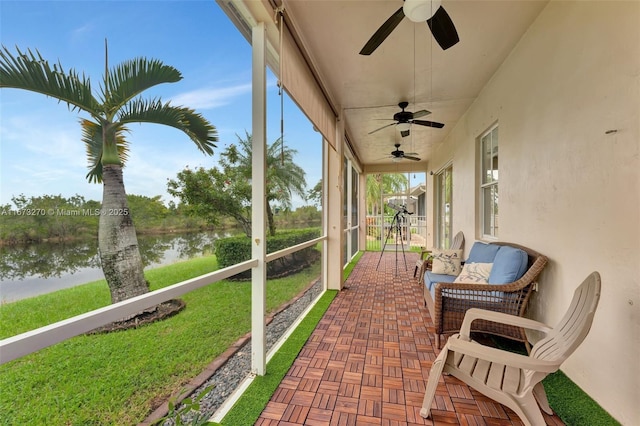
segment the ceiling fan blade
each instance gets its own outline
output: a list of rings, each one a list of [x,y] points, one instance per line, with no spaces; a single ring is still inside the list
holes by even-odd
[[[415,152],[412,152],[406,153],[406,151],[404,155],[407,156],[407,155],[410,156],[415,156],[419,154]]]
[[[443,128],[445,124],[441,123],[424,120],[413,120],[412,123],[424,126],[436,128]]]
[[[443,7],[441,5],[433,16],[426,21],[435,39],[443,50],[446,50],[459,42],[459,37],[454,24],[450,17]]]
[[[407,155],[405,154],[402,158],[414,161],[418,161],[422,160],[420,158],[409,155]]]
[[[406,137],[410,135],[410,130],[406,130],[399,132],[401,133],[401,137]]]
[[[388,124],[372,131],[367,134],[372,134],[378,131],[391,126],[395,126],[397,124],[394,122],[389,124]]]
[[[391,15],[373,35],[359,53],[362,55],[369,55],[375,51],[379,45],[383,42],[402,20],[405,16],[401,6],[395,13]]]
[[[431,112],[426,110],[421,110],[414,113],[413,114],[413,118],[417,118],[425,116],[431,114]]]

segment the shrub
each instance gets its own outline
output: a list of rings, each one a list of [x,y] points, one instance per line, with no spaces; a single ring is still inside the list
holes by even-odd
[[[251,241],[249,237],[243,236],[235,236],[237,237],[222,238],[215,241],[215,252],[220,269],[251,259]],[[267,264],[267,278],[281,277],[298,271],[312,264],[319,256],[318,250],[314,247],[309,247],[294,253],[280,258]],[[274,236],[267,236],[267,253],[273,253],[319,237],[321,232],[319,228],[297,229],[280,231]],[[246,279],[250,277],[250,271],[234,276],[237,279]]]
[[[224,268],[250,259],[251,251],[251,245],[250,238],[245,236],[237,236],[235,237],[222,238],[215,240],[214,248],[219,267]]]

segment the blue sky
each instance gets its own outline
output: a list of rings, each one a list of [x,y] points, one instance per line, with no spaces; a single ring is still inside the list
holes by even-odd
[[[216,126],[220,141],[213,157],[204,156],[185,134],[169,127],[149,124],[130,126],[130,157],[124,170],[125,186],[129,194],[152,196],[161,195],[167,202],[166,181],[185,167],[212,167],[216,165],[219,152],[251,128],[251,47],[213,0],[199,1],[12,1],[0,0],[0,37],[2,44],[15,53],[15,48],[37,50],[51,63],[59,61],[65,70],[71,68],[90,77],[95,91],[101,81],[104,68],[104,40],[108,40],[110,65],[141,56],[158,59],[181,70],[184,78],[179,82],[150,89],[145,96],[158,96],[175,104],[195,108]],[[87,163],[78,120],[87,115],[69,111],[66,105],[38,94],[12,89],[0,89],[0,204],[10,203],[12,196],[60,195],[67,197],[77,194],[98,201],[102,199],[102,186],[86,181]],[[296,162],[306,170],[309,189],[321,178],[321,137],[289,98],[285,96],[285,143],[298,151]],[[268,112],[268,143],[280,137],[280,101],[275,77],[269,71]]]

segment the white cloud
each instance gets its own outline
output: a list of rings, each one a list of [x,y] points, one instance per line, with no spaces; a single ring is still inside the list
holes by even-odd
[[[74,119],[57,120],[56,112],[47,116],[28,114],[10,117],[3,121],[3,125],[0,129],[0,137],[2,141],[2,172],[0,182],[0,200],[2,204],[9,202],[11,196],[23,193],[28,196],[36,196],[46,194],[62,194],[66,196],[85,192],[88,184],[86,179],[87,167],[85,148],[80,139],[80,127]]]
[[[72,30],[71,35],[72,39],[76,40],[78,39],[85,38],[87,34],[93,31],[93,24],[88,23],[83,25]]]
[[[52,168],[87,167],[85,147],[80,139],[81,132],[79,123],[68,122],[56,125],[54,119],[44,123],[43,117],[16,116],[9,119],[7,125],[2,127],[2,134],[3,140],[21,147],[33,155],[36,160],[42,164],[50,163]],[[34,123],[38,123],[37,127]]]
[[[171,99],[172,104],[177,105],[185,105],[195,109],[207,109],[220,107],[231,103],[234,98],[251,92],[251,83],[242,84],[228,87],[214,88],[205,88],[183,93],[176,96]]]

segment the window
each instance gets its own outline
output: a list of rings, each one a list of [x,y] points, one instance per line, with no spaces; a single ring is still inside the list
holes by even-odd
[[[481,216],[480,220],[483,237],[494,238],[498,238],[498,204],[499,200],[498,191],[498,128],[497,125],[481,136],[480,141],[480,150],[481,154],[480,163],[481,174],[480,195],[480,201],[481,205],[480,210]]]
[[[448,249],[451,242],[452,232],[452,165],[444,169],[436,175],[437,213],[436,218],[437,229],[436,236],[436,244],[441,249]]]
[[[358,200],[359,174],[352,162],[345,157],[343,163],[343,204],[344,236],[343,249],[344,247],[343,260],[345,266],[351,258],[357,254],[359,248],[358,243],[358,233],[359,229],[358,214]]]

